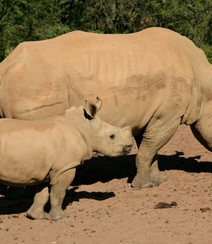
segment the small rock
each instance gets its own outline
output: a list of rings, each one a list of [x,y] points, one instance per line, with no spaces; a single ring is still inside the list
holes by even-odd
[[[15,218],[19,218],[19,216],[18,215],[14,215],[11,217]]]
[[[177,206],[177,202],[173,201],[171,203],[172,206]]]
[[[177,206],[177,203],[173,201],[172,203],[171,201],[171,204],[163,202],[161,202],[157,203],[154,207],[154,209],[159,209],[168,208],[172,208],[172,206]]]
[[[200,208],[201,212],[204,212],[211,211],[210,207],[203,207],[205,208]]]

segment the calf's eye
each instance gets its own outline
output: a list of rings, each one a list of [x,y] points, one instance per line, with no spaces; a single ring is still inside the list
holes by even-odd
[[[114,139],[115,137],[114,133],[113,135],[112,133],[110,136],[111,139]]]

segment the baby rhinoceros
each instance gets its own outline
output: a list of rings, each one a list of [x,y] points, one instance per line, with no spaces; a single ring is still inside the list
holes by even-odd
[[[86,160],[92,158],[92,152],[96,151],[108,156],[118,156],[128,154],[133,146],[133,139],[130,126],[121,128],[110,125],[102,121],[96,114],[102,105],[102,101],[97,97],[96,104],[86,101],[85,108],[81,107],[72,107],[67,110],[63,116],[51,117],[46,119],[30,121],[7,119],[0,119],[0,183],[12,186],[21,186],[38,185],[33,204],[27,212],[27,216],[33,219],[51,219],[56,220],[61,219],[67,215],[62,209],[62,204],[68,187],[74,179],[76,167]],[[50,197],[51,209],[49,213],[44,213],[44,206]]]

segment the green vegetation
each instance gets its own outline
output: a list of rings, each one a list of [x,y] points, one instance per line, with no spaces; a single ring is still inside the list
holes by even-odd
[[[207,56],[210,62],[212,62],[212,0],[125,0],[35,0],[0,0],[0,62],[20,43],[24,41],[39,40],[51,38],[76,29],[93,32],[106,33],[129,33],[138,31],[152,26],[156,26],[168,28],[188,37],[199,47],[203,49]]]

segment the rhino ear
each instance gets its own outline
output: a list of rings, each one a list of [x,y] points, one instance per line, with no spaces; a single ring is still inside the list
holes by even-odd
[[[85,103],[85,111],[87,115],[86,118],[90,119],[89,120],[93,119],[97,111],[97,109],[96,105],[91,102],[90,102],[86,100]]]
[[[97,97],[96,100],[96,104],[93,103],[86,100],[85,101],[85,110],[88,116],[89,115],[91,118],[89,119],[93,118],[94,118],[94,117],[97,112],[98,111],[99,111],[102,105],[102,101],[101,99]]]
[[[102,106],[102,101],[98,96],[96,99],[96,105],[97,111],[96,112],[100,110]]]

